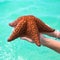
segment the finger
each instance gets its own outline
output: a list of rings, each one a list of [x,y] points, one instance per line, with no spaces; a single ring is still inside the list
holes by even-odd
[[[32,40],[26,37],[21,37],[21,39],[31,42],[34,42]]]

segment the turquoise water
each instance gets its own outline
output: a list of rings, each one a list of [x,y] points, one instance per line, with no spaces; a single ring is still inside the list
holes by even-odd
[[[11,28],[8,24],[13,21],[17,19],[19,16],[28,15],[32,15],[36,16],[46,23],[50,25],[51,27],[55,29],[60,30],[60,0],[0,0],[0,60],[60,60],[60,54],[59,54],[56,52],[48,48],[43,46],[39,47],[34,44],[30,43],[19,38],[9,43],[8,41],[7,43],[7,40],[11,33],[13,28]]]

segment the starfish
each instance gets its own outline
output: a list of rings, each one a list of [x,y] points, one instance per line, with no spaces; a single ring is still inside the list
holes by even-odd
[[[14,30],[11,35],[8,39],[8,41],[11,41],[19,37],[26,37],[32,39],[33,42],[38,46],[40,46],[41,45],[40,40],[40,33],[49,32],[53,32],[55,30],[53,29],[46,25],[46,24],[36,17],[31,15],[27,15],[29,16],[24,16],[20,17],[16,20],[8,25],[12,26],[10,27],[14,27]]]

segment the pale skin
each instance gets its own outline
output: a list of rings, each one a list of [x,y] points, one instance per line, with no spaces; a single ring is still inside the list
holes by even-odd
[[[41,37],[40,40],[42,45],[54,50],[55,51],[59,53],[60,53],[60,42],[49,38],[44,37],[42,34],[46,34],[53,37],[58,38],[60,38],[60,32],[59,31],[55,31],[51,33],[41,33],[40,36]],[[21,37],[21,38],[30,42],[34,42],[32,40],[26,37]]]

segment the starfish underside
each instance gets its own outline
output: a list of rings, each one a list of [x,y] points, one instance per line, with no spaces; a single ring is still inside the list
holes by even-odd
[[[40,33],[45,32],[53,32],[55,30],[53,29],[48,26],[43,22],[39,19],[34,16],[30,15],[26,16],[24,16],[20,17],[16,20],[8,25],[12,26],[10,27],[14,27],[14,30],[8,40],[9,41],[11,41],[19,37],[26,37],[32,39],[33,43],[34,41],[36,45],[40,46]]]

